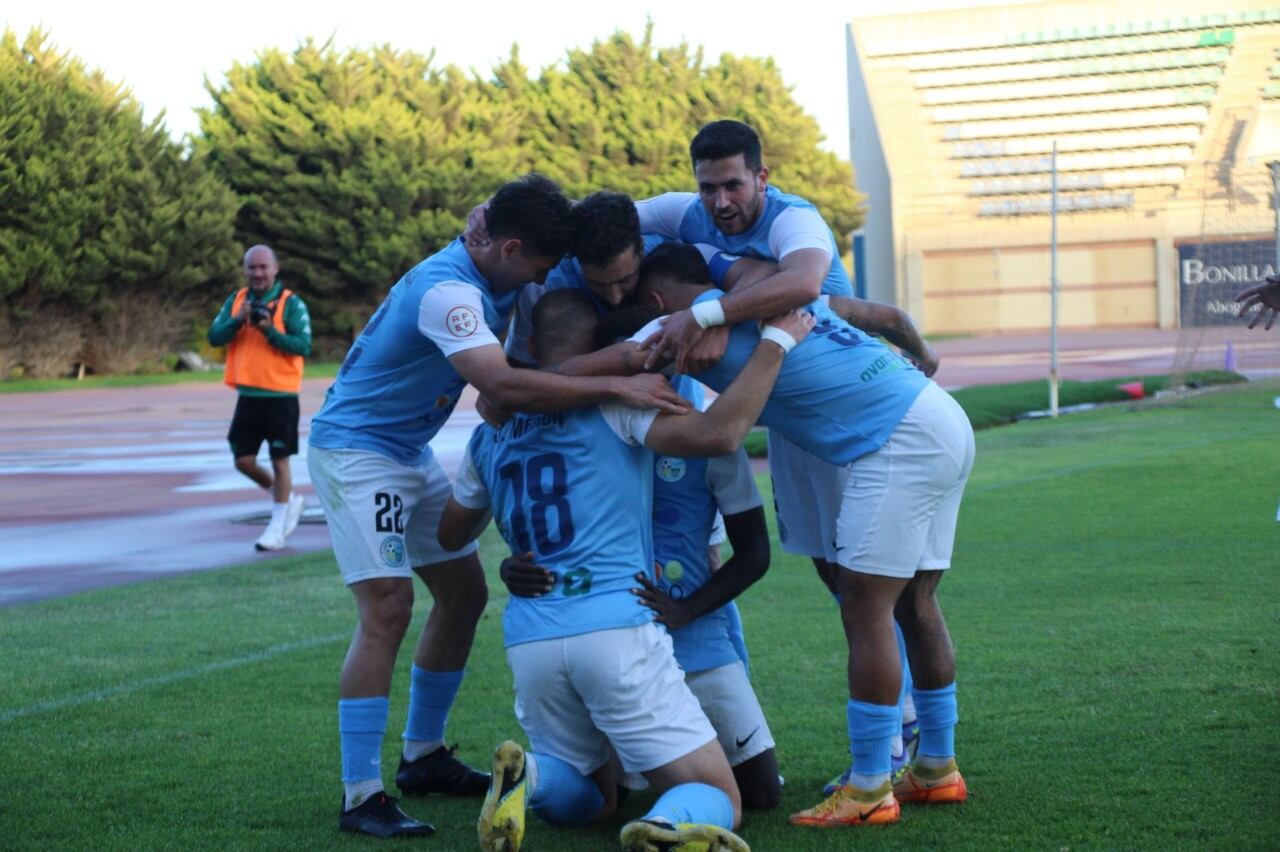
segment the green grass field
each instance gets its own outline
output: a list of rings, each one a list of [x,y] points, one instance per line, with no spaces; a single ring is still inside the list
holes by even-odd
[[[984,431],[961,520],[955,567],[941,589],[958,653],[961,717],[956,743],[972,795],[962,806],[908,807],[897,826],[830,831],[792,829],[785,815],[817,801],[820,784],[845,765],[843,644],[835,608],[805,562],[777,554],[769,575],[741,601],[759,694],[778,741],[786,798],[777,813],[749,815],[740,833],[758,850],[929,848],[997,849],[1276,848],[1280,845],[1280,796],[1262,767],[1280,750],[1280,525],[1274,520],[1280,493],[1280,386],[1249,385],[1170,403],[1130,405]],[[376,848],[381,842],[338,834],[337,676],[355,614],[329,554],[282,559],[0,610],[0,643],[8,663],[0,671],[0,847],[13,849]],[[449,729],[467,759],[482,764],[495,742],[519,736],[500,633],[501,594],[495,589]],[[438,835],[414,845],[443,850],[472,850],[478,801],[409,800],[407,811],[436,823]],[[554,830],[531,821],[527,850],[614,849],[619,821],[593,830]],[[406,701],[407,654],[393,692],[383,774],[393,774]],[[490,569],[501,554],[490,530],[484,555]],[[648,799],[631,799],[621,817],[635,816]]]
[[[149,386],[202,382],[213,383],[223,381],[222,365],[215,365],[215,369],[203,372],[177,371],[155,373],[88,376],[83,379],[68,378],[38,379],[17,378],[0,381],[0,394],[94,389],[101,388]],[[306,364],[305,378],[334,378],[341,366],[340,362],[313,361]]]

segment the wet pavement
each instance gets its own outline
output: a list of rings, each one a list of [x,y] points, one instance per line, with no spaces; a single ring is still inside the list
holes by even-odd
[[[236,399],[233,391],[220,384],[195,383],[166,386],[0,395],[0,606],[105,586],[329,548],[328,532],[310,486],[305,459],[308,416],[318,409],[329,379],[304,382],[301,452],[291,463],[295,490],[308,496],[307,510],[284,550],[261,554],[252,547],[269,515],[270,496],[234,470],[225,436]],[[465,402],[433,444],[447,471],[457,466],[466,440],[478,419],[467,396]],[[264,450],[259,462],[269,466]]]
[[[292,466],[295,489],[308,496],[308,512],[282,552],[258,553],[252,548],[269,511],[269,496],[233,470],[225,435],[235,400],[233,391],[217,383],[2,395],[0,399],[0,607],[98,587],[327,549],[330,541],[307,477],[305,438],[309,416],[319,408],[328,379],[305,381],[302,397],[304,447]],[[1171,372],[1179,348],[1177,331],[1136,330],[1121,332],[1070,332],[1060,336],[1062,378],[1089,380]],[[945,387],[1039,379],[1048,375],[1047,334],[945,340],[937,345],[943,361],[936,379]],[[1192,368],[1223,368],[1228,341],[1239,370],[1255,377],[1280,375],[1280,333],[1229,328],[1206,331]],[[476,421],[470,390],[433,445],[447,471],[453,472]]]

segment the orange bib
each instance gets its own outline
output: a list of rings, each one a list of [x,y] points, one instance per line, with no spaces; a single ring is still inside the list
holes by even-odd
[[[228,386],[247,386],[284,393],[296,394],[300,392],[304,360],[302,356],[288,353],[274,347],[260,330],[245,322],[228,345],[223,379]],[[286,301],[293,295],[292,291],[284,288],[274,304],[268,303],[272,310],[272,323],[278,332],[285,333],[284,318]],[[239,312],[248,296],[249,288],[245,287],[237,292],[231,311],[233,316]]]

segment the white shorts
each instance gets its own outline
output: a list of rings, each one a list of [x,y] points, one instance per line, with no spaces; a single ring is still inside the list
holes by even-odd
[[[835,528],[848,468],[832,465],[813,455],[774,430],[768,432],[768,454],[780,543],[785,552],[835,562]]]
[[[308,451],[308,467],[313,486],[323,508],[337,562],[347,585],[377,578],[413,576],[413,568],[455,559],[476,551],[475,541],[458,551],[444,551],[436,540],[440,518],[452,490],[450,479],[432,454],[420,466],[406,466],[373,452],[347,449],[336,450],[312,447]]]
[[[515,714],[528,738],[531,750],[561,758],[587,776],[609,760],[611,743],[625,772],[646,772],[673,762],[714,740],[717,735],[685,682],[684,674],[675,661],[669,634],[651,622],[641,625],[515,645],[506,649],[515,684]]]
[[[731,765],[735,767],[774,747],[775,742],[742,662],[736,662],[725,666],[685,675],[685,680],[711,723]]]
[[[931,382],[921,393],[882,449],[850,463],[836,529],[837,561],[843,567],[863,573],[911,579],[919,570],[944,570],[950,566],[957,521],[963,491],[974,461],[975,448],[972,428],[962,408],[944,391]]]

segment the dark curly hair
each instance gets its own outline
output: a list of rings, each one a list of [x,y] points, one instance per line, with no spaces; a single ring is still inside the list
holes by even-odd
[[[573,238],[573,221],[571,204],[554,182],[536,173],[531,173],[501,186],[490,202],[486,214],[486,223],[491,237],[519,239],[534,253],[542,257],[558,259],[565,255]]]
[[[608,263],[629,248],[634,248],[639,253],[644,252],[638,215],[633,201],[629,196],[616,192],[600,191],[591,194],[573,207],[574,234],[570,251],[582,263],[597,265]]]

